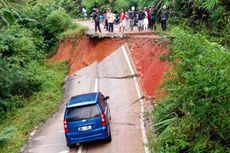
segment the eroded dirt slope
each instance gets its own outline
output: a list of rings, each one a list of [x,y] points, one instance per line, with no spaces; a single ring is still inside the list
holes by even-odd
[[[61,43],[58,49],[56,54],[50,59],[53,61],[58,61],[69,60],[69,75],[71,75],[82,68],[95,62],[99,62],[109,55],[118,48],[125,43],[127,43],[130,49],[131,54],[135,65],[139,74],[143,89],[146,95],[151,96],[155,96],[155,92],[160,83],[162,79],[163,75],[167,68],[167,63],[160,60],[160,56],[168,52],[165,46],[168,43],[162,43],[159,38],[154,35],[132,35],[125,38],[107,38],[103,39],[97,38],[91,39],[85,36],[78,42],[70,40],[66,40]]]

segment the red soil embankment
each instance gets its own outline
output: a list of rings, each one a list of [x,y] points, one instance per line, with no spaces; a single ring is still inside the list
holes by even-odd
[[[69,75],[73,74],[78,70],[82,68],[95,62],[99,62],[109,55],[114,51],[120,47],[125,43],[127,43],[130,49],[131,54],[135,65],[140,76],[141,84],[142,82],[142,87],[146,95],[151,96],[155,96],[156,88],[159,86],[163,76],[163,74],[167,69],[167,63],[160,60],[160,56],[168,52],[168,51],[163,44],[158,44],[155,38],[153,37],[132,36],[128,38],[122,39],[108,39],[110,38],[104,39],[91,39],[85,36],[78,42],[74,42],[70,40],[65,40],[60,44],[56,54],[50,59],[53,61],[58,61],[69,60]]]
[[[159,86],[163,77],[164,72],[168,71],[167,70],[167,63],[160,60],[160,56],[164,55],[164,54],[168,53],[168,50],[162,45],[164,44],[158,44],[157,42],[150,38],[151,39],[147,38],[143,39],[140,39],[134,40],[129,43],[130,51],[135,65],[139,75],[141,79],[142,87],[146,95],[151,96],[155,96],[156,90]],[[138,42],[140,43],[136,43],[136,41]]]
[[[60,44],[59,49],[58,47],[57,52],[51,59],[51,61],[60,61],[68,60],[69,62],[69,75],[71,75],[80,69],[95,62],[99,62],[109,55],[121,46],[121,43],[118,41],[114,41],[111,39],[96,39],[98,38],[92,39],[87,38],[89,37],[84,36],[79,42],[75,42],[70,40],[66,40]]]

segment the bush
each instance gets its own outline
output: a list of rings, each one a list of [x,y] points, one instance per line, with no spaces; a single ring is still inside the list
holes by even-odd
[[[44,24],[45,28],[45,37],[46,43],[47,43],[49,47],[56,45],[59,39],[58,38],[61,33],[67,30],[72,23],[71,24],[71,19],[67,13],[66,13],[62,10],[54,10],[56,11],[52,11],[47,17]]]
[[[34,74],[33,79],[42,81],[39,91],[33,93],[33,95],[28,98],[25,98],[21,96],[15,96],[8,99],[4,99],[8,106],[13,107],[11,111],[5,112],[6,120],[0,120],[0,133],[4,133],[2,132],[9,127],[14,126],[16,131],[12,133],[9,138],[4,140],[6,144],[1,148],[0,146],[0,152],[9,153],[17,153],[21,147],[25,144],[29,137],[28,133],[29,133],[37,126],[44,122],[49,118],[56,112],[59,110],[62,100],[63,92],[62,88],[63,80],[67,72],[67,67],[66,63],[58,63],[54,64],[46,62],[46,64],[34,63],[30,63],[28,67],[28,73]],[[20,109],[18,108],[20,105]],[[1,134],[0,137],[1,140]]]
[[[174,65],[175,72],[171,72],[171,80],[167,81],[165,88],[169,91],[169,96],[160,102],[156,108],[153,117],[158,135],[158,140],[155,144],[154,148],[156,152],[189,152],[193,153],[200,152],[230,152],[230,135],[228,131],[230,130],[230,110],[229,112],[230,105],[229,100],[230,88],[229,90],[230,82],[229,74],[230,76],[230,51],[224,48],[215,43],[210,42],[204,37],[198,34],[191,34],[178,28],[176,28],[172,31],[174,39],[169,58]]]
[[[60,34],[68,29],[72,26],[72,22],[70,16],[66,13],[64,9],[62,8],[57,4],[51,1],[52,2],[37,3],[33,6],[24,8],[20,8],[23,20],[20,21],[19,24],[28,29],[32,32],[34,37],[36,38],[35,44],[40,47],[38,48],[41,50],[48,52],[52,50],[55,46],[59,40],[59,38]]]
[[[23,97],[27,98],[31,96],[34,92],[39,91],[41,90],[41,86],[44,80],[45,80],[41,75],[42,71],[41,67],[41,63],[33,62],[28,63],[25,67],[18,66],[13,60],[3,58],[5,59],[0,59],[0,74],[1,72],[0,81],[0,114],[1,122],[3,122],[3,120],[6,116],[6,113],[15,109],[17,109],[25,106],[27,104],[22,100],[19,99]],[[36,65],[36,67],[34,66],[30,66],[32,65]],[[16,97],[19,96],[18,98]]]
[[[60,10],[55,10],[50,13],[47,17],[45,21],[45,25],[47,33],[51,35],[56,36],[62,32],[67,30],[71,24],[71,19],[67,13],[62,10],[58,9]]]
[[[81,2],[70,0],[62,0],[60,4],[72,18],[82,18],[83,16],[81,8],[82,7],[80,3]]]
[[[18,68],[15,64],[9,64],[7,60],[0,60],[0,74],[1,72],[0,81],[0,95],[1,99],[8,98],[14,95],[22,95],[28,93],[29,87],[29,82],[26,75],[25,76],[24,69],[23,69]]]
[[[69,29],[64,32],[59,36],[59,40],[62,40],[67,38],[68,39],[76,39],[74,40],[78,39],[83,36],[85,32],[87,29],[87,27],[79,25],[80,24],[75,24],[77,25],[74,25]]]
[[[32,34],[28,29],[22,28],[18,25],[12,25],[11,27],[5,28],[0,29],[0,40],[1,38],[0,47],[0,52],[2,55],[2,57],[6,57],[5,56],[9,57],[13,55],[17,56],[20,59],[18,60],[34,59],[35,57],[35,55],[36,47],[34,43],[34,39],[32,36]]]
[[[5,129],[4,128],[3,132],[0,133],[0,149],[2,146],[3,148],[5,144],[6,145],[8,141],[9,141],[13,134],[13,131],[14,133],[16,129],[13,127],[9,127]]]

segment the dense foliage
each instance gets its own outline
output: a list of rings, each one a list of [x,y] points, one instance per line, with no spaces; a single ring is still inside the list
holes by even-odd
[[[172,153],[183,152],[199,153],[211,152],[215,153],[230,152],[230,136],[229,132],[230,128],[230,110],[229,112],[230,105],[229,101],[230,87],[230,51],[215,43],[210,42],[201,35],[181,30],[184,28],[176,28],[171,32],[175,38],[170,53],[168,56],[169,61],[174,64],[174,71],[169,74],[170,81],[166,81],[165,90],[169,92],[169,96],[165,97],[161,102],[159,102],[154,112],[153,117],[158,136],[157,142],[153,145],[156,152]]]
[[[85,29],[77,25],[72,23],[72,19],[62,6],[66,3],[62,1],[51,0],[39,0],[35,1],[25,0],[19,2],[12,0],[6,1],[0,0],[0,83],[0,152],[18,152],[18,148],[24,143],[28,133],[32,128],[49,117],[56,109],[61,100],[62,93],[61,86],[66,72],[66,68],[65,64],[50,64],[46,59],[55,49],[58,43],[63,39],[77,33],[82,34]],[[23,124],[18,122],[17,120],[23,120]],[[40,107],[45,105],[49,108]],[[14,116],[21,114],[18,118]],[[36,105],[32,103],[36,101]],[[35,117],[33,113],[37,113]],[[8,147],[12,145],[14,147]]]
[[[33,78],[42,82],[39,91],[33,92],[30,97],[14,96],[4,101],[7,102],[7,106],[12,105],[11,110],[13,111],[8,110],[6,114],[4,120],[1,120],[0,129],[0,153],[15,153],[19,152],[20,147],[25,144],[29,137],[29,133],[42,122],[44,122],[59,110],[60,104],[62,102],[63,90],[61,86],[63,84],[63,80],[67,72],[67,67],[65,63],[52,64],[50,63],[43,64],[35,62],[31,62],[28,66],[27,72],[33,73]]]
[[[0,57],[1,55],[0,64],[0,70],[1,74],[0,85],[0,116],[3,120],[5,113],[15,107],[21,107],[17,105],[12,104],[8,105],[8,99],[10,99],[14,96],[18,96],[29,97],[34,91],[39,91],[42,84],[42,81],[37,77],[38,73],[29,71],[28,67],[32,61],[38,63],[42,65],[46,55],[47,51],[57,43],[59,35],[64,31],[68,29],[71,24],[70,17],[63,10],[48,3],[37,3],[36,5],[30,6],[23,8],[19,5],[18,7],[13,7],[15,3],[6,3],[2,0],[2,7],[0,11],[4,13],[1,14],[1,18],[0,41]]]
[[[214,153],[230,152],[230,136],[228,132],[230,129],[229,123],[230,119],[229,103],[230,81],[228,76],[230,73],[229,65],[230,61],[229,47],[230,33],[229,25],[230,17],[229,1],[209,0],[202,1],[198,0],[188,1],[168,1],[166,0],[159,3],[155,3],[158,8],[163,5],[168,5],[170,12],[170,22],[180,27],[169,32],[172,39],[173,37],[170,53],[167,58],[174,66],[174,70],[166,77],[171,79],[165,82],[164,89],[169,95],[158,102],[152,116],[157,136],[157,140],[153,144],[152,148],[155,152],[170,153],[205,153],[207,152]]]

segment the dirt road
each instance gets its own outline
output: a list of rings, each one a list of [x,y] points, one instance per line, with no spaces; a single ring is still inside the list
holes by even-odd
[[[66,147],[63,126],[63,105],[61,109],[54,117],[45,123],[42,127],[32,138],[28,145],[23,152],[26,153],[68,153],[66,152],[75,153],[125,153],[144,153],[144,146],[142,138],[142,133],[140,123],[140,117],[141,109],[137,90],[139,90],[136,86],[137,84],[134,79],[136,72],[132,64],[128,50],[123,47],[113,53],[98,64],[95,63],[76,72],[72,77],[68,77],[65,82],[65,95],[64,104],[68,101],[69,97],[73,95],[100,90],[105,95],[111,96],[108,102],[110,106],[112,119],[111,125],[112,131],[112,143],[98,142],[87,143],[70,150]]]

